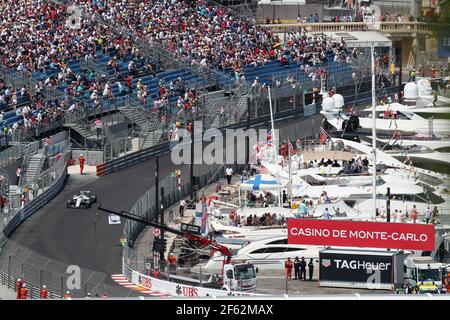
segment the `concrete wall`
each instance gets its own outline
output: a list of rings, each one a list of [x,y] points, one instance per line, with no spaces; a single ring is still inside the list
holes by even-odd
[[[76,150],[72,150],[71,153],[71,159],[77,161],[81,153],[86,160],[85,164],[87,165],[94,166],[100,164],[104,162],[103,157],[103,151],[96,151]]]

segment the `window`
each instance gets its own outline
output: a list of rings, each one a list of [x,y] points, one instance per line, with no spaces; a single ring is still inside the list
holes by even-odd
[[[438,269],[420,269],[419,271],[418,280],[422,282],[423,281],[440,281],[441,279],[440,273]]]
[[[285,238],[283,239],[277,240],[267,243],[272,245],[281,244],[287,244],[287,238]]]
[[[284,247],[270,247],[272,248],[267,248],[265,252],[266,253],[281,253],[285,251],[287,249]]]
[[[285,252],[299,251],[304,250],[306,249],[300,248],[286,248]]]
[[[258,249],[250,253],[250,254],[254,254],[263,253],[265,252],[266,248],[260,248],[262,249]]]
[[[254,271],[253,265],[249,264],[247,265],[241,265],[235,266],[235,273],[236,279],[251,279],[256,277],[255,270]]]

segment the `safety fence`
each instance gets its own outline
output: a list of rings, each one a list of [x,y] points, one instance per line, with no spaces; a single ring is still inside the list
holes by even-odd
[[[18,143],[16,144],[10,145],[9,147],[5,149],[0,152],[0,168],[3,168],[15,162],[20,158],[22,158],[25,154],[27,150],[27,144]]]
[[[48,298],[53,299],[62,298],[68,290],[73,298],[84,298],[89,294],[93,297],[126,297],[132,295],[132,291],[122,287],[112,285],[105,282],[107,275],[106,273],[94,271],[74,265],[70,265],[44,256],[22,246],[16,242],[11,240],[3,241],[3,244],[0,240],[0,283],[14,290],[15,288],[15,283],[18,278],[22,279],[27,285],[29,292],[28,298],[39,299],[40,295],[40,289],[45,285],[48,291]]]
[[[64,156],[58,160],[49,168],[41,173],[34,181],[32,185],[21,190],[18,194],[10,197],[9,201],[11,205],[2,209],[2,221],[4,225],[3,233],[9,237],[20,224],[50,201],[63,187],[67,173],[67,169]]]

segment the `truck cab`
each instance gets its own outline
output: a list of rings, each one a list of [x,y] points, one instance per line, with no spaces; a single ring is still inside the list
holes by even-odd
[[[413,257],[409,256],[405,261],[405,279],[409,281],[409,283],[419,289],[422,287],[427,288],[431,286],[435,286],[439,289],[441,289],[443,284],[442,280],[443,276],[443,271],[445,267],[443,263],[437,262],[429,257]]]
[[[253,264],[247,263],[241,264],[225,264],[223,271],[223,285],[222,289],[230,291],[255,292],[256,286],[256,273]]]

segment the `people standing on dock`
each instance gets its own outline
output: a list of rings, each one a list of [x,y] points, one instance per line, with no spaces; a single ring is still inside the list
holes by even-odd
[[[48,289],[47,291],[46,285],[43,285],[42,289],[40,291],[40,299],[47,299],[48,293]]]
[[[414,223],[416,223],[417,216],[417,212],[416,205],[413,205],[413,208],[411,210],[411,215],[410,215],[412,220],[413,220]]]
[[[324,212],[323,213],[323,219],[327,220],[331,219],[331,216],[328,210],[328,208],[325,208]]]
[[[229,168],[226,168],[226,178],[229,186],[231,183],[231,181],[233,173],[233,169],[231,167],[227,167]]]
[[[21,278],[20,278],[18,279],[17,279],[15,288],[16,290],[16,299],[20,299],[21,291],[21,290],[23,286],[23,282]]]
[[[314,258],[311,258],[309,263],[308,264],[309,277],[309,281],[312,281],[313,277],[314,266],[313,259]]]
[[[429,206],[428,206],[425,212],[425,219],[427,225],[431,220],[432,214],[432,212]]]
[[[432,212],[432,223],[434,224],[438,223],[438,216],[439,212],[436,206],[435,206]]]
[[[172,254],[171,254],[168,259],[169,265],[169,271],[175,271],[176,257]]]
[[[308,210],[307,206],[306,205],[305,200],[302,200],[301,204],[299,206],[298,214],[300,218],[303,218],[307,216]]]
[[[183,217],[184,216],[184,212],[186,204],[186,201],[183,199],[180,200],[180,204],[179,211],[180,217]]]
[[[27,299],[28,293],[28,289],[26,284],[24,283],[20,291],[20,299],[24,300]]]
[[[287,279],[291,280],[292,278],[292,271],[293,263],[290,258],[291,257],[288,257],[286,262],[285,263],[286,275],[286,279]]]
[[[300,263],[300,280],[306,280],[306,268],[307,264],[304,257],[302,257]]]
[[[294,261],[294,280],[300,279],[300,261],[298,257],[299,256],[297,256]]]

